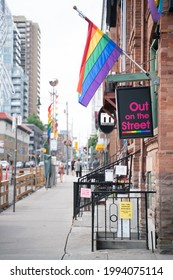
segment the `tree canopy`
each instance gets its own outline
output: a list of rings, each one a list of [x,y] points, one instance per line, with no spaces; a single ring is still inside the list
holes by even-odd
[[[27,123],[30,124],[34,124],[35,125],[43,131],[44,131],[44,125],[42,121],[40,119],[36,114],[34,114],[30,115],[27,119]]]
[[[98,137],[96,134],[94,135],[88,139],[88,148],[93,147],[95,149],[98,139]]]

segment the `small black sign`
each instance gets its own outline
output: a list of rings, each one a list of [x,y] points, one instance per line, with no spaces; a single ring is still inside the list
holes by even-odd
[[[105,113],[104,108],[105,107],[102,107],[99,112],[98,115],[98,124],[100,129],[103,133],[107,134],[111,132],[112,132],[115,127],[115,119],[114,121],[115,115],[115,111],[111,111],[110,113],[113,117],[112,118],[109,114]]]
[[[153,134],[152,112],[150,91],[150,87],[135,87],[133,88],[121,88],[117,89],[117,99],[118,113],[118,117],[119,135],[120,139],[135,138],[139,138],[152,137]]]

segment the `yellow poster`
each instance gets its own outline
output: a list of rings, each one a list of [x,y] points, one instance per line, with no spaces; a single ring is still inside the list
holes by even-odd
[[[132,219],[132,202],[120,202],[120,219]]]

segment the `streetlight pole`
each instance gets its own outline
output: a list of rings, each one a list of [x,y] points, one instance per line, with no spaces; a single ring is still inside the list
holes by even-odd
[[[58,79],[54,79],[54,80],[49,82],[49,83],[52,87],[53,89],[51,95],[52,95],[52,97],[53,111],[52,118],[53,126],[52,126],[50,138],[50,144],[53,142],[55,144],[56,139],[55,134],[56,123],[55,114],[55,101],[56,91],[54,89],[57,85],[58,83]],[[54,148],[52,149],[51,145],[49,146],[51,147],[50,151],[51,153],[51,148],[53,151],[54,149]]]

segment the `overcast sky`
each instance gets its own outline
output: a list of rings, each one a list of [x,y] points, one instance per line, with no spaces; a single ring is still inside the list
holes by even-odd
[[[59,116],[59,129],[66,129],[66,121],[64,112],[66,100],[68,102],[69,106],[69,129],[73,123],[73,136],[80,137],[81,144],[87,136],[90,131],[90,105],[86,108],[78,103],[78,96],[76,91],[82,57],[86,40],[88,24],[85,20],[81,18],[73,8],[74,5],[81,11],[100,28],[101,24],[102,4],[103,0],[52,0],[45,1],[41,0],[6,0],[7,3],[13,15],[24,15],[27,19],[38,23],[41,30],[41,103],[42,103],[40,116],[43,122],[47,124],[47,109],[50,102],[50,92],[52,90],[48,82],[56,77],[59,81],[57,88],[57,92],[59,96]]]

